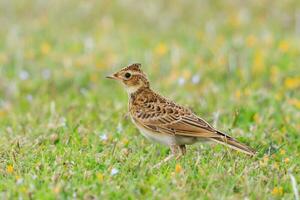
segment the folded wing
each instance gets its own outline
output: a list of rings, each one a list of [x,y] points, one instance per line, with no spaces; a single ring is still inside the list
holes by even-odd
[[[197,137],[205,137],[203,138],[212,137],[223,137],[218,132],[202,119],[198,117],[194,114],[188,109],[174,104],[175,103],[166,102],[162,103],[146,102],[132,113],[133,118],[137,123],[142,124],[145,128],[150,129],[153,131],[160,132],[177,135]]]

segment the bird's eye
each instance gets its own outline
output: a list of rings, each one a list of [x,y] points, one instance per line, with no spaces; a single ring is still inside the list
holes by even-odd
[[[131,74],[127,72],[126,74],[125,72],[125,78],[127,78],[127,79],[131,77]]]

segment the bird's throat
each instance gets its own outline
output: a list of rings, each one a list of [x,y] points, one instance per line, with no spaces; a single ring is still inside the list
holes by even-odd
[[[141,87],[142,86],[139,85],[135,86],[128,86],[127,85],[126,90],[129,96],[130,95],[131,95],[137,92]]]

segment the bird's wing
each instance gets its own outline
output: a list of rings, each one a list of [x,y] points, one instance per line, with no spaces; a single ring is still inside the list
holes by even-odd
[[[144,102],[131,111],[132,118],[136,121],[135,122],[144,127],[153,131],[158,132],[172,134],[176,135],[197,137],[212,138],[224,137],[225,136],[220,134],[205,121],[197,116],[188,109],[178,105],[172,102],[167,101],[163,102],[154,102],[152,101],[148,102]]]

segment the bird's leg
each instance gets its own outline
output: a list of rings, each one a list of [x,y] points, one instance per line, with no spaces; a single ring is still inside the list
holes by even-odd
[[[172,145],[170,146],[171,152],[171,154],[169,155],[164,159],[152,167],[154,168],[158,168],[163,164],[166,162],[168,162],[170,160],[175,157],[178,152],[179,146],[177,145]]]
[[[180,145],[179,148],[179,153],[176,158],[177,161],[179,159],[186,154],[186,146],[184,145]]]
[[[183,156],[184,155],[186,154],[186,146],[184,145],[180,145],[180,149]]]

